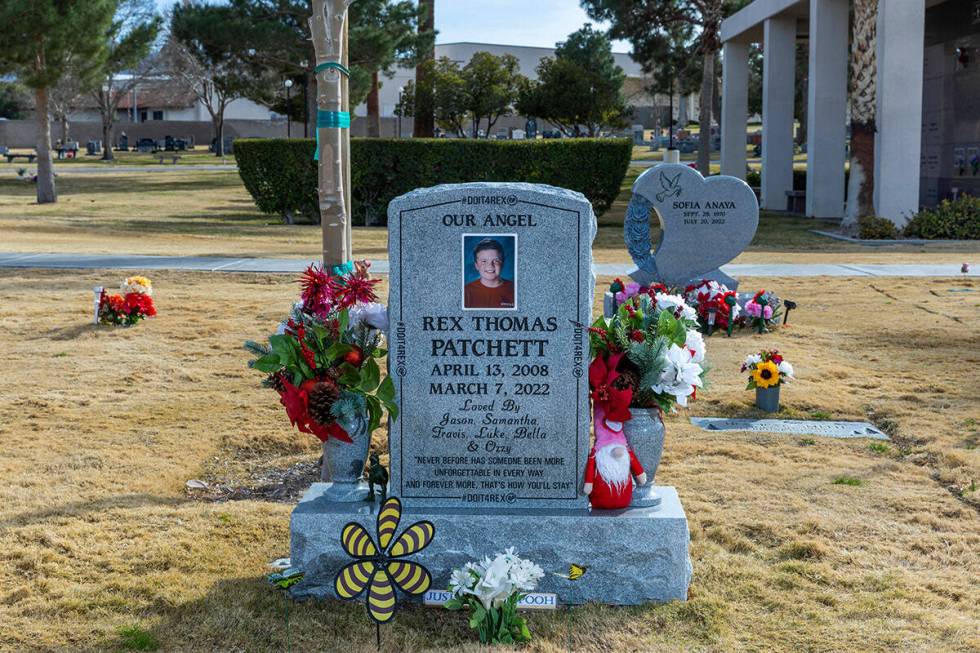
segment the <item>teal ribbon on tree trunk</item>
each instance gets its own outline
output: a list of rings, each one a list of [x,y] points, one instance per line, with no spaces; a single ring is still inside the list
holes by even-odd
[[[349,129],[351,124],[351,114],[348,112],[342,112],[323,110],[317,110],[316,148],[314,156],[314,161],[319,161],[319,152],[320,148],[319,137],[319,128],[326,128]]]
[[[350,129],[351,117],[349,112],[342,112],[318,110],[317,115],[316,149],[314,156],[314,161],[319,161],[319,152],[320,148],[319,139],[319,128],[329,128]],[[350,70],[340,62],[334,61],[329,61],[317,65],[315,68],[315,74],[331,69],[336,70],[343,75],[350,78]]]

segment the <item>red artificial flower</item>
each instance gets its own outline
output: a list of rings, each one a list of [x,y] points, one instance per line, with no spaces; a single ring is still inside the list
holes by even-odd
[[[124,301],[125,307],[125,312],[130,315],[137,315],[150,317],[156,315],[156,310],[152,298],[148,295],[137,293],[128,293],[125,297]]]
[[[120,295],[109,295],[109,308],[117,313],[123,313],[126,309],[126,300]]]
[[[645,338],[644,333],[639,330],[635,330],[631,333],[630,338],[631,340],[639,343],[644,342]]]
[[[589,369],[589,382],[592,389],[591,397],[594,402],[604,409],[607,419],[622,422],[628,421],[631,417],[629,406],[632,400],[632,389],[619,390],[611,385],[620,375],[615,371],[617,364],[624,354],[618,353],[609,356],[608,361],[601,356],[593,360]]]
[[[377,296],[373,287],[382,281],[378,279],[371,279],[355,276],[333,277],[330,282],[330,286],[335,305],[339,308],[349,308],[359,303],[376,302]]]
[[[286,379],[282,379],[284,389],[280,394],[280,400],[285,408],[291,423],[301,432],[314,435],[324,442],[332,438],[351,443],[352,440],[346,430],[335,422],[330,425],[324,426],[314,421],[308,411],[308,395],[306,391],[293,385]]]
[[[319,265],[311,264],[302,274],[299,280],[301,287],[301,297],[304,309],[311,314],[323,317],[330,311],[333,301],[333,293],[331,287],[331,277]]]
[[[753,300],[753,301],[758,302],[759,299],[764,295],[766,291],[764,289],[760,290],[754,295]]]

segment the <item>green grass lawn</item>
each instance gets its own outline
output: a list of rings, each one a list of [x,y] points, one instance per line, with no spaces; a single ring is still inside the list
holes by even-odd
[[[194,150],[182,152],[162,152],[155,154],[136,152],[113,152],[114,160],[106,162],[101,160],[101,156],[86,156],[83,149],[76,158],[68,159],[55,159],[53,154],[55,169],[70,166],[160,166],[159,159],[160,155],[170,156],[175,155],[180,157],[176,165],[180,166],[211,165],[221,164],[232,165],[236,163],[233,156],[217,157],[205,147],[198,147]],[[29,164],[22,158],[9,163],[3,157],[0,161],[0,171],[24,169],[33,172],[37,170],[37,162]],[[26,153],[34,151],[27,149],[13,149],[12,153]],[[163,165],[169,166],[173,165],[168,157]]]

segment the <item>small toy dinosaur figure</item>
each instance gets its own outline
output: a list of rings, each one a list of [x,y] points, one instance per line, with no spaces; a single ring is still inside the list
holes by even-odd
[[[373,501],[375,497],[375,485],[378,486],[380,497],[380,503],[384,503],[387,498],[387,486],[389,479],[389,474],[386,468],[380,464],[379,455],[373,452],[369,457],[370,462],[368,474],[369,490],[368,501]]]

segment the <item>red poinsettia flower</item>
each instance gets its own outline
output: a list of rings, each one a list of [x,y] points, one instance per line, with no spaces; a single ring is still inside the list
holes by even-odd
[[[308,411],[308,396],[306,391],[296,387],[287,380],[282,380],[284,389],[280,394],[280,400],[285,408],[290,422],[301,432],[315,435],[323,442],[333,438],[349,443],[353,441],[347,432],[340,425],[335,423],[325,426],[314,421]]]
[[[619,390],[611,385],[620,376],[615,367],[624,354],[618,353],[609,356],[608,360],[600,356],[593,360],[589,369],[589,381],[592,391],[591,395],[593,402],[602,407],[608,420],[624,422],[632,418],[629,408],[632,398],[632,389]]]

